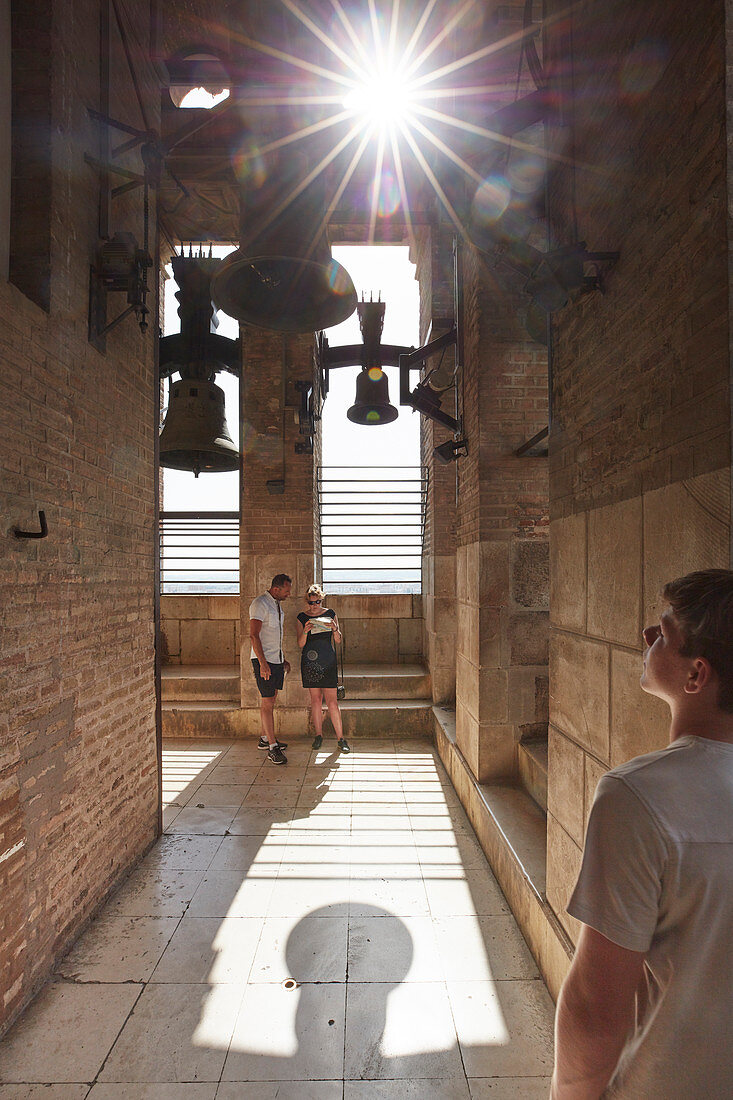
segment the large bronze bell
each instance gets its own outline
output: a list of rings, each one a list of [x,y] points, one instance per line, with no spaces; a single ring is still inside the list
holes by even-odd
[[[211,283],[212,298],[218,308],[241,322],[274,331],[297,333],[315,332],[341,323],[353,313],[357,304],[357,296],[352,280],[345,268],[332,258],[325,227],[325,190],[318,177],[297,195],[298,187],[306,174],[300,161],[292,158],[271,164],[266,180],[260,187],[243,194],[241,217],[241,247],[224,260]]]
[[[182,332],[160,339],[160,372],[162,378],[180,371],[181,379],[171,383],[166,418],[159,440],[160,465],[168,468],[193,472],[196,477],[202,472],[236,471],[239,467],[239,452],[229,433],[225,417],[225,393],[214,381],[216,373],[223,370],[240,374],[240,343],[210,331],[216,324],[210,291],[211,277],[222,261],[202,256],[181,256],[172,258],[174,275],[179,286],[178,296]]]
[[[394,421],[398,416],[398,409],[393,406],[389,399],[388,378],[380,366],[362,369],[357,378],[355,403],[347,411],[347,418],[354,423],[364,425],[383,425]]]
[[[168,411],[160,437],[160,464],[171,469],[192,471],[197,478],[201,472],[214,472],[235,471],[239,466],[239,452],[229,433],[225,417],[225,395],[223,389],[211,381],[188,378],[171,383]]]

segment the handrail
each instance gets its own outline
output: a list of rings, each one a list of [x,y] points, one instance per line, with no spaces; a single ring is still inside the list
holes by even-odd
[[[160,560],[161,594],[239,594],[239,530],[240,514],[235,511],[160,511]]]
[[[316,482],[323,584],[331,591],[396,592],[421,592],[422,554],[429,473],[424,466],[404,467],[318,467]]]

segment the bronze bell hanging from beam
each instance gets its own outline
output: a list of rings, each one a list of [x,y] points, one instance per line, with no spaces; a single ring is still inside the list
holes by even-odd
[[[357,378],[355,403],[347,411],[347,418],[354,423],[364,425],[388,424],[398,418],[398,409],[390,403],[387,376],[379,365],[362,369]]]
[[[353,282],[344,267],[332,258],[326,230],[326,199],[322,173],[303,187],[308,174],[306,161],[291,152],[286,155],[281,152],[278,158],[270,158],[265,167],[265,178],[261,186],[243,191],[241,214],[241,247],[225,259],[212,281],[212,298],[219,309],[243,323],[278,332],[307,333],[331,327],[347,319],[356,309],[357,297]]]
[[[238,449],[230,436],[225,417],[225,393],[213,380],[217,371],[225,370],[240,374],[239,341],[226,338],[211,331],[211,326],[217,324],[211,300],[210,286],[212,274],[222,262],[212,256],[173,256],[174,275],[179,287],[177,294],[180,303],[181,333],[160,339],[161,378],[180,371],[181,379],[171,383],[168,409],[159,444],[161,466],[195,473],[235,471],[239,468],[240,458]]]

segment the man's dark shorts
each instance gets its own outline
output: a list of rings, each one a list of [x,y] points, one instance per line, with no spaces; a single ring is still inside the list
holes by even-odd
[[[260,695],[265,698],[273,698],[277,692],[283,688],[284,680],[284,664],[268,662],[270,669],[270,675],[269,679],[265,680],[260,676],[260,664],[258,659],[254,658],[251,662]]]

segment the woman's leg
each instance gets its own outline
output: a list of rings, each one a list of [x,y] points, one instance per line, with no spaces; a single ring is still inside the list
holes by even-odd
[[[341,717],[337,699],[337,688],[323,688],[323,696],[325,700],[337,740],[343,739],[343,730]]]
[[[322,714],[322,708],[323,690],[319,688],[309,688],[310,700],[310,709],[316,736],[321,738],[323,733],[322,726],[323,721]]]

